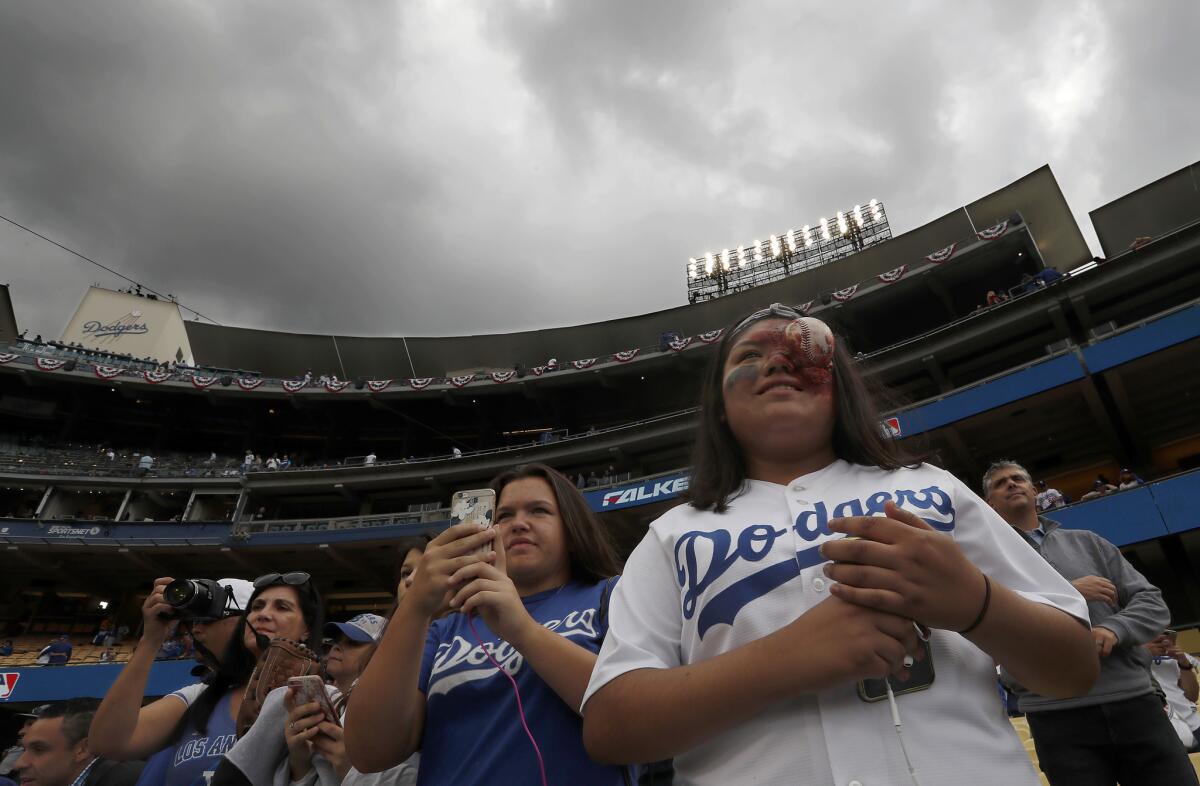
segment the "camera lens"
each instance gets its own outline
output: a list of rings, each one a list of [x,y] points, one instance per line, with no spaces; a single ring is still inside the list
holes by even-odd
[[[166,603],[177,608],[185,607],[196,596],[198,589],[196,582],[185,579],[179,579],[170,583],[164,588],[163,597]]]

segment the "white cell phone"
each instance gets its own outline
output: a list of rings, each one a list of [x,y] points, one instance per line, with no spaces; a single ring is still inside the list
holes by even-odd
[[[321,677],[314,675],[307,675],[288,678],[287,685],[294,691],[294,705],[297,706],[309,703],[316,702],[328,720],[336,725],[341,726],[340,720],[330,701],[324,682]]]
[[[496,493],[491,489],[477,489],[454,492],[451,501],[451,526],[466,523],[481,524],[493,528],[496,499]],[[487,543],[471,552],[476,555],[486,555],[492,548],[492,543]]]

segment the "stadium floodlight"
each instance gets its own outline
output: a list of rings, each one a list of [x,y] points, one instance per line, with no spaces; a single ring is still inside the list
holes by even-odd
[[[752,244],[740,244],[688,258],[687,275],[688,302],[694,304],[767,283],[836,261],[867,247],[891,238],[891,231],[881,202],[877,198],[835,212],[829,217],[822,216],[817,223],[768,235],[766,240],[755,239]]]

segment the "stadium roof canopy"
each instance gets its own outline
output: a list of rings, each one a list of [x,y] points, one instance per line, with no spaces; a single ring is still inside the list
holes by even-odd
[[[277,332],[188,322],[187,333],[197,362],[207,366],[258,370],[269,376],[290,377],[308,370],[338,373],[342,377],[438,376],[470,370],[539,365],[550,359],[598,357],[621,349],[656,345],[663,332],[676,331],[686,336],[723,327],[737,316],[771,302],[801,303],[921,259],[951,244],[975,239],[975,233],[1018,214],[1028,226],[1044,264],[1065,271],[1090,259],[1090,252],[1048,164],[1008,185],[909,232],[833,263],[749,290],[708,301],[610,321],[535,331],[454,337],[359,337]],[[565,296],[585,298],[590,294],[583,290]]]
[[[1200,220],[1200,161],[1165,176],[1090,212],[1090,217],[1106,257],[1113,257],[1126,250],[1139,237],[1158,237]]]

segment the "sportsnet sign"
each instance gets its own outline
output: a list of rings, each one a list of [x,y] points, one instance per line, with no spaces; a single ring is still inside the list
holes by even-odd
[[[668,500],[677,496],[688,488],[689,477],[686,473],[672,476],[656,478],[635,484],[616,487],[602,490],[585,492],[585,497],[593,511],[602,512]]]

